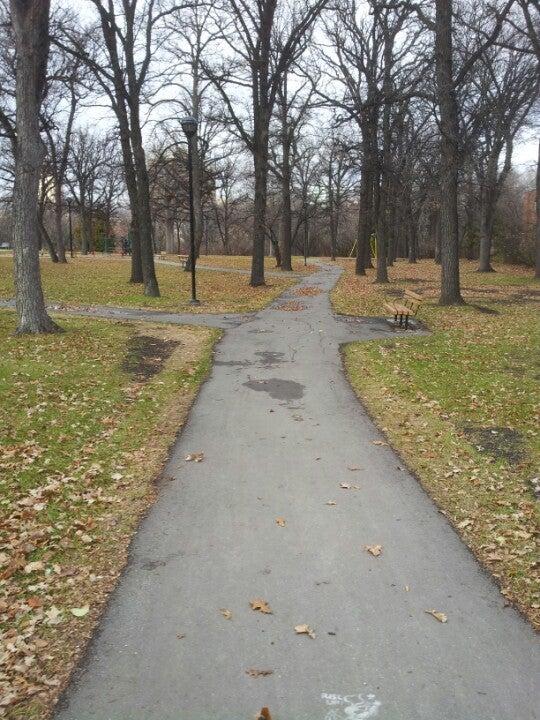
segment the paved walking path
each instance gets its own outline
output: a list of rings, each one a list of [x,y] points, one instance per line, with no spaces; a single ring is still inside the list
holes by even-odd
[[[328,268],[302,281],[325,291],[316,297],[296,298],[306,309],[290,313],[278,309],[287,296],[226,332],[217,349],[213,374],[203,387],[170,460],[159,497],[135,536],[129,562],[87,655],[59,707],[55,720],[251,720],[262,706],[269,706],[273,720],[530,720],[537,717],[539,653],[533,631],[512,608],[504,607],[504,598],[418,484],[390,448],[372,443],[381,437],[355,397],[342,372],[338,343],[355,338],[381,337],[392,332],[381,320],[349,321],[333,317],[327,295],[340,271]],[[249,600],[266,599],[274,614],[252,611]],[[294,626],[306,623],[315,631],[316,638],[295,634]],[[366,544],[382,544],[383,555],[374,558],[364,550]],[[206,454],[202,463],[184,462],[187,453],[202,451]],[[443,625],[424,611],[441,610],[450,618]],[[269,676],[249,677],[248,669],[273,671]],[[359,486],[359,490],[339,488],[341,481]],[[219,609],[230,609],[233,619],[224,619]],[[275,523],[277,516],[286,519],[284,528]]]

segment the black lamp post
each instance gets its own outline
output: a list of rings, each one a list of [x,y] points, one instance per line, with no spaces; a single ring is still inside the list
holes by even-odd
[[[189,185],[190,245],[191,288],[191,296],[190,305],[199,305],[200,303],[196,296],[196,276],[195,272],[196,268],[195,233],[194,201],[193,196],[193,168],[192,143],[196,142],[196,138],[198,122],[196,117],[192,116],[188,116],[182,119],[181,124],[184,133],[187,139],[188,147],[188,163]]]
[[[70,257],[73,258],[74,257],[73,246],[72,222],[71,207],[72,203],[70,198],[67,202],[68,207],[69,229],[69,235],[70,253]]]

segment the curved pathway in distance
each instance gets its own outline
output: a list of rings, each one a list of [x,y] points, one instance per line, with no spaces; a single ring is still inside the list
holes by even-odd
[[[296,297],[289,291],[267,309],[231,325],[216,350],[213,371],[196,400],[187,423],[172,452],[158,499],[134,536],[129,561],[87,652],[57,709],[55,720],[251,720],[263,705],[278,720],[534,720],[540,706],[536,681],[540,667],[538,644],[533,631],[506,602],[450,526],[389,446],[373,444],[382,438],[354,394],[341,369],[340,342],[389,336],[395,333],[381,320],[335,318],[327,297],[340,272],[327,266],[301,283],[322,290],[316,297]],[[258,597],[267,601],[273,614],[254,612],[248,603]],[[433,609],[447,613],[449,622],[441,624],[425,611]],[[187,453],[204,451],[203,463],[184,462]],[[316,638],[294,633],[298,624],[309,624]],[[288,313],[279,307],[293,299],[305,308]],[[363,546],[382,544],[382,556],[372,557]],[[226,620],[219,610],[231,610],[232,618]],[[246,671],[270,671],[255,678]],[[342,482],[360,489],[341,489]]]

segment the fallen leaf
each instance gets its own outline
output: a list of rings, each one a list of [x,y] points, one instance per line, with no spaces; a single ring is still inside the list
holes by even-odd
[[[220,612],[225,619],[228,620],[232,619],[232,611],[231,611],[228,609],[224,608],[220,608]]]
[[[258,598],[251,601],[250,600],[250,604],[251,608],[255,611],[259,611],[265,614],[273,614],[267,602],[262,599]]]
[[[262,707],[261,711],[256,720],[272,720],[271,717],[269,710],[267,707]]]
[[[35,609],[40,607],[43,605],[43,601],[40,597],[34,596],[32,596],[26,600],[26,603],[30,608]]]
[[[44,567],[44,565],[42,561],[33,561],[24,566],[24,570],[25,574],[30,574],[30,573],[42,570]]]
[[[442,623],[446,623],[448,619],[446,614],[442,612],[441,612],[431,609],[432,610],[427,610],[425,611],[426,613],[431,615],[440,622]]]
[[[201,462],[204,458],[204,454],[203,452],[200,452],[196,453],[191,453],[186,456],[185,457],[185,461],[189,462],[193,461],[197,463]]]
[[[50,609],[45,612],[46,619],[45,624],[53,626],[58,624],[62,622],[62,611],[57,608],[54,604]]]
[[[116,472],[111,475],[111,479],[114,481],[118,481],[122,479],[123,477],[122,473]]]
[[[361,467],[357,466],[350,466],[349,465],[348,470],[353,472],[356,471],[361,471],[362,469]]]
[[[381,545],[366,545],[364,546],[366,550],[366,551],[375,557],[379,557],[382,553],[382,549],[383,549]]]
[[[248,676],[253,677],[264,677],[273,674],[273,670],[261,669],[250,668],[245,671]]]
[[[177,639],[181,639],[185,638],[185,634],[178,634],[176,635]]]
[[[89,610],[89,605],[84,605],[86,606],[75,608],[71,608],[70,612],[76,617],[79,618],[83,617],[88,614]]]
[[[379,446],[385,446],[388,444],[384,441],[380,440],[374,440],[373,439],[372,444]]]
[[[331,500],[330,500],[326,502],[326,505],[333,506],[337,505],[336,504],[336,502]]]
[[[308,635],[311,639],[315,639],[315,637],[316,637],[314,632],[310,626],[306,624],[299,624],[294,627],[295,632],[298,634],[304,634]]]
[[[405,591],[408,592],[410,591],[410,589],[409,585],[405,585],[404,588]]]
[[[343,482],[340,483],[340,488],[345,489],[351,489],[351,485],[347,483]]]
[[[284,518],[282,517],[277,517],[275,521],[278,526],[283,527],[286,525],[286,522]]]

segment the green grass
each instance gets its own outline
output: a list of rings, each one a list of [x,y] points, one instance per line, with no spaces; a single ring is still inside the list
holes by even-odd
[[[349,270],[334,294],[334,306],[349,313],[385,315],[381,305],[389,290],[403,289],[412,283],[424,292],[426,300],[418,315],[434,332],[426,337],[411,335],[382,342],[353,343],[344,350],[345,365],[354,388],[402,456],[481,561],[493,572],[504,594],[521,608],[535,626],[540,627],[540,582],[534,538],[538,528],[538,512],[530,482],[540,467],[539,417],[540,335],[538,287],[523,269],[506,268],[500,274],[478,275],[465,263],[463,280],[468,306],[443,309],[434,303],[439,269],[425,261],[418,267],[399,265],[390,271],[394,276],[391,286],[373,286],[369,279],[357,280]]]
[[[197,270],[197,292],[202,304],[196,307],[189,306],[191,275],[178,268],[156,263],[156,272],[162,297],[156,298],[144,296],[142,286],[129,283],[130,259],[117,256],[88,256],[74,258],[66,264],[55,264],[43,257],[41,264],[43,286],[47,301],[75,306],[100,305],[136,307],[182,312],[247,312],[259,310],[267,305],[295,282],[291,277],[270,278],[266,286],[255,288],[249,287],[249,277],[232,273]],[[0,298],[13,298],[14,290],[11,257],[0,257]]]
[[[210,368],[212,347],[220,333],[206,328],[157,326],[92,320],[62,319],[63,335],[14,337],[15,318],[12,312],[0,312],[0,438],[0,522],[3,532],[0,554],[0,632],[2,639],[21,644],[3,668],[0,680],[0,694],[13,698],[7,718],[43,718],[58,687],[44,681],[63,682],[72,667],[125,560],[128,542],[142,512],[153,499],[156,479],[199,386]],[[134,374],[124,369],[132,340],[140,335],[177,344],[153,377]],[[34,656],[22,679],[16,667],[27,653]],[[61,623],[49,626],[46,613],[58,607]],[[89,605],[88,615],[75,619],[69,609]]]

